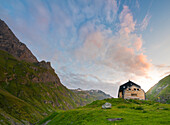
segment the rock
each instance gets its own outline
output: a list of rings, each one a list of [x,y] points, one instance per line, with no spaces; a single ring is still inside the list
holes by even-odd
[[[110,121],[114,121],[121,120],[124,118],[109,118],[106,120]]]
[[[103,106],[102,104],[102,108],[105,109],[110,109],[112,105],[111,104],[111,103],[106,102]]]
[[[46,62],[43,60],[40,62],[38,62],[38,65],[41,67],[48,69],[52,69],[53,70],[52,66],[51,68],[51,63],[50,62]]]
[[[38,62],[38,60],[37,59],[27,47],[24,43],[20,42],[19,40],[11,30],[5,22],[0,19],[0,50],[6,51],[7,52],[12,55],[19,60],[23,60],[27,62],[35,63],[38,66],[48,70],[49,71],[46,71],[38,73],[38,75],[34,76],[35,75],[31,76],[29,75],[31,74],[27,74],[27,77],[31,78],[33,80],[31,81],[37,83],[42,82],[53,82],[56,86],[59,85],[60,81],[60,80],[52,67],[50,62],[46,62],[44,61]],[[36,71],[38,72],[38,68],[34,66],[33,66],[29,68],[31,68]],[[11,79],[7,79],[6,82],[8,85],[8,82],[12,80],[12,77]],[[24,85],[27,82],[23,82]],[[24,71],[23,71],[24,73],[26,72]],[[7,58],[6,60],[8,60]],[[57,83],[59,84],[56,84]]]

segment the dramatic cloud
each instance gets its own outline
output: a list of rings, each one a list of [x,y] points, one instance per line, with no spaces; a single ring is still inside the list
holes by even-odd
[[[83,46],[79,48],[79,49],[75,51],[77,58],[81,61],[90,61],[99,65],[105,65],[119,72],[125,72],[123,73],[133,74],[137,76],[146,76],[147,78],[147,73],[149,70],[151,66],[151,64],[141,50],[142,46],[142,37],[134,33],[133,33],[135,29],[135,21],[134,23],[132,14],[127,6],[124,6],[122,12],[121,12],[119,17],[120,23],[120,29],[117,33],[107,36],[112,33],[107,30],[99,29],[102,31],[98,31],[91,33],[89,33],[84,41]]]
[[[148,25],[151,21],[151,16],[149,10],[145,10],[141,8],[145,5],[151,7],[148,5],[152,2],[144,3],[141,1],[101,0],[85,0],[77,1],[73,0],[65,1],[23,0],[25,1],[15,0],[12,1],[8,0],[2,0],[0,6],[0,16],[11,28],[19,39],[27,45],[39,60],[45,59],[52,62],[52,65],[59,76],[63,84],[70,88],[95,89],[100,89],[116,97],[119,85],[129,80],[133,80],[142,86],[146,90],[160,79],[160,75],[169,73],[169,67],[165,66],[157,66],[153,65],[150,59],[157,58],[155,52],[165,54],[169,52],[168,43],[170,42],[165,42],[166,44],[161,40],[161,46],[167,46],[167,49],[162,49],[158,52],[160,42],[157,44],[151,45],[149,39],[147,42],[145,37],[142,33],[146,30]],[[145,52],[154,53],[148,60],[148,54]],[[150,47],[148,50],[148,43]],[[154,32],[155,27],[153,27]]]

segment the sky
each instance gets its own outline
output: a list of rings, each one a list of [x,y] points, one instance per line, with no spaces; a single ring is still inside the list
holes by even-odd
[[[168,0],[0,0],[0,19],[4,20],[21,42],[25,43],[39,61],[43,60],[50,61],[61,81],[67,88],[74,89],[79,88],[87,90],[90,89],[99,89],[112,96],[117,97],[119,86],[130,80],[138,84],[146,91],[164,77],[170,73],[170,58],[168,57],[170,53],[170,1]]]

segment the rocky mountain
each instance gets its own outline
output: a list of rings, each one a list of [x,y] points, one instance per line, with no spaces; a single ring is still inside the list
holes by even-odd
[[[146,97],[148,100],[152,100],[164,103],[166,103],[170,104],[170,75],[167,76],[161,80],[147,91],[146,96]]]
[[[107,94],[100,90],[83,90],[79,88],[77,89],[72,89],[71,91],[73,92],[81,98],[83,99],[84,104],[88,104],[94,101],[98,100],[102,100],[107,98],[111,98],[112,97],[108,94]]]
[[[65,110],[74,108],[83,104],[81,98],[61,84],[60,80],[56,73],[55,73],[53,68],[51,67],[50,62],[43,61],[39,62],[36,58],[26,46],[26,45],[20,42],[9,28],[4,21],[0,20],[0,124],[31,124],[35,123],[53,112],[59,109],[63,109]]]
[[[12,55],[16,58],[20,60],[23,60],[29,62],[38,62],[36,58],[26,46],[25,44],[21,43],[11,30],[9,28],[5,22],[0,19],[0,50],[2,50],[6,51]]]

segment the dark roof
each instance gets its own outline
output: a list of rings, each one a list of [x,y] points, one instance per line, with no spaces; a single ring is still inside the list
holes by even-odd
[[[122,91],[127,88],[133,86],[133,85],[138,87],[141,88],[140,86],[129,80],[128,82],[120,86],[119,91],[119,92]]]

